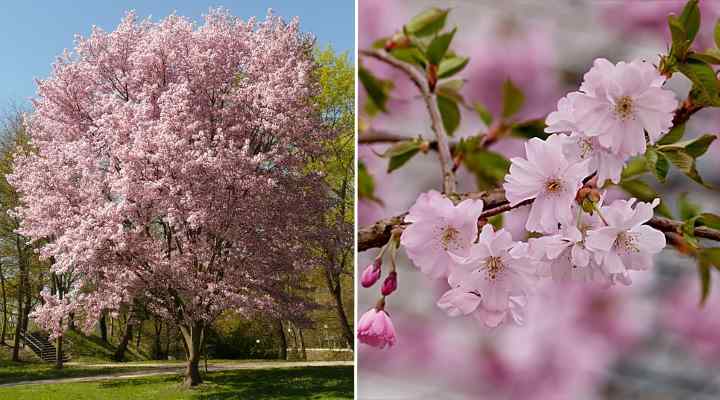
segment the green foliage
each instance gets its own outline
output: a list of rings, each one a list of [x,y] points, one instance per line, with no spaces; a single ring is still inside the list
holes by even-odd
[[[475,175],[478,186],[480,190],[496,187],[501,184],[510,167],[510,161],[498,153],[479,147],[479,142],[482,138],[476,137],[466,139],[462,139],[456,148],[456,152],[462,155],[463,165]]]
[[[358,197],[361,199],[374,199],[374,181],[373,177],[369,174],[363,162],[359,162],[358,169]]]
[[[633,179],[622,179],[619,185],[622,188],[631,195],[641,201],[647,202],[651,202],[655,199],[660,197],[656,190],[651,187],[650,185],[638,178]],[[662,199],[656,210],[656,212],[661,215],[667,217],[672,217],[671,211]]]
[[[382,154],[381,156],[385,158],[389,158],[388,169],[388,173],[389,173],[401,167],[420,151],[422,140],[418,139],[402,141],[395,144]]]
[[[522,107],[525,100],[524,95],[520,89],[515,86],[511,80],[508,79],[503,83],[502,94],[503,103],[502,108],[502,118],[509,118],[518,112]]]
[[[450,137],[456,131],[460,124],[460,120],[461,116],[459,107],[457,102],[450,97],[439,95],[437,97],[437,103],[445,130]]]
[[[544,119],[533,119],[513,124],[511,127],[511,134],[517,137],[528,139],[535,137],[537,137],[544,140],[550,135],[545,132],[546,125]]]
[[[428,61],[432,64],[438,65],[442,60],[445,56],[455,34],[458,29],[453,29],[451,32],[442,34],[435,37],[430,43],[426,52]]]
[[[386,80],[381,80],[376,77],[368,70],[361,65],[358,68],[358,76],[368,96],[366,111],[370,116],[375,115],[378,111],[387,112],[386,104],[389,97],[389,93],[393,87],[392,81]]]
[[[469,58],[465,57],[452,56],[442,60],[439,65],[438,72],[438,78],[442,79],[451,77],[465,68],[469,61]]]
[[[475,103],[474,105],[474,109],[478,115],[485,124],[486,126],[490,126],[491,125],[493,121],[493,117],[489,110],[483,105],[480,103]]]
[[[446,21],[449,10],[436,8],[431,8],[413,17],[404,27],[404,31],[408,34],[420,37],[432,35],[443,29]]]

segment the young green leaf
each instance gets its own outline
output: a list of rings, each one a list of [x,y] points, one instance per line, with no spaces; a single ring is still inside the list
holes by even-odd
[[[678,141],[683,137],[685,130],[685,122],[674,126],[669,132],[662,137],[660,139],[657,143],[657,145],[665,145],[674,143]]]
[[[697,158],[701,156],[706,152],[713,141],[717,139],[717,136],[710,134],[706,134],[694,139],[686,142],[680,143],[675,144],[684,147],[685,151],[693,157]]]
[[[363,162],[359,162],[358,167],[358,197],[361,199],[368,199],[373,200],[375,199],[374,192],[374,181],[373,177],[369,174]]]
[[[447,57],[441,61],[438,67],[438,78],[441,79],[450,77],[459,72],[468,64],[469,58],[465,57],[460,57],[455,56],[451,57]]]
[[[714,30],[714,39],[716,47],[720,48],[720,20],[719,18],[715,25]]]
[[[715,268],[720,269],[720,248],[704,248],[699,252],[698,258],[709,264],[714,266]]]
[[[450,32],[446,33],[436,36],[430,43],[428,47],[426,52],[427,58],[431,64],[439,65],[441,61],[445,56],[448,49],[457,30],[458,29],[454,29]]]
[[[711,283],[711,277],[710,268],[707,262],[699,259],[698,265],[698,269],[701,287],[701,293],[700,306],[704,306],[705,303],[710,293]]]
[[[645,182],[639,179],[632,179],[626,180],[622,179],[619,185],[627,192],[641,201],[650,202],[660,197],[656,191],[649,185]],[[657,213],[668,218],[672,218],[672,214],[668,206],[662,200],[656,209]]]
[[[511,134],[515,136],[523,138],[528,139],[535,137],[540,138],[544,140],[550,135],[545,132],[546,125],[544,119],[540,118],[541,119],[534,119],[521,122],[513,125],[511,129]]]
[[[647,163],[644,156],[638,156],[629,160],[623,170],[621,176],[622,179],[625,180],[631,179],[643,174],[648,171],[647,168]]]
[[[658,152],[653,148],[649,147],[645,153],[645,157],[647,165],[647,169],[653,173],[659,182],[665,182],[667,176],[670,168],[670,164],[667,158],[662,154]]]
[[[442,119],[443,125],[448,135],[452,135],[456,131],[460,124],[460,120],[461,116],[459,107],[456,101],[446,96],[438,95],[437,98],[437,103]]]
[[[418,14],[407,23],[404,28],[407,33],[420,37],[431,35],[441,30],[444,26],[449,10],[447,9],[432,8]]]
[[[489,127],[492,123],[493,121],[493,117],[489,110],[483,105],[480,103],[475,102],[477,103],[474,104],[474,109],[481,119],[485,124],[485,125]]]
[[[670,162],[687,176],[696,182],[704,186],[707,186],[702,179],[696,168],[695,158],[691,155],[682,147],[674,147],[663,148],[659,148],[661,154],[663,154]]]
[[[702,61],[694,59],[688,59],[686,62],[678,64],[676,68],[693,82],[693,89],[690,94],[698,105],[715,106],[720,105],[720,91],[717,78],[711,66]]]
[[[383,112],[387,112],[386,103],[389,97],[388,93],[391,87],[392,82],[379,80],[368,70],[362,66],[359,66],[358,71],[358,76],[366,91],[369,99],[372,103],[374,107]]]
[[[482,189],[486,188],[495,187],[502,182],[510,167],[510,161],[503,156],[497,153],[491,151],[474,148],[474,150],[471,145],[466,147],[473,149],[464,153],[463,163],[467,169],[475,174],[478,186]],[[476,141],[471,140],[467,143],[477,145]]]
[[[695,38],[699,30],[701,17],[699,8],[698,4],[698,0],[689,0],[686,4],[682,11],[681,15],[679,16],[679,20],[683,25],[685,31],[687,35],[687,41],[691,43]]]
[[[524,95],[520,89],[515,86],[511,80],[507,79],[503,84],[502,93],[503,104],[502,111],[502,118],[508,118],[517,113],[522,107],[525,100]]]
[[[684,59],[689,45],[687,38],[688,36],[682,23],[676,15],[668,15],[668,24],[671,34],[672,46],[671,44],[670,54],[671,58]]]
[[[407,47],[403,48],[396,48],[391,50],[390,53],[393,57],[399,60],[418,66],[424,70],[427,64],[427,59],[423,53],[416,47]]]
[[[678,197],[677,204],[678,211],[680,217],[683,221],[691,219],[698,215],[701,211],[699,206],[692,202],[687,199],[687,193],[683,193]]]
[[[397,143],[392,146],[380,156],[384,158],[389,158],[388,168],[387,172],[389,173],[401,167],[410,160],[413,156],[419,152],[422,141],[418,139],[411,140],[403,141]]]

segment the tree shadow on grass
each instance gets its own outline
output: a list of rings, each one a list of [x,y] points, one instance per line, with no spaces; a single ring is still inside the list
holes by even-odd
[[[195,389],[184,389],[191,392],[194,399],[255,399],[278,400],[317,399],[327,400],[332,399],[353,399],[353,367],[310,367],[279,369],[255,370],[241,370],[214,372],[204,377],[204,384]],[[182,378],[177,375],[168,376],[139,378],[105,382],[100,385],[104,388],[112,390],[149,384],[164,384],[180,386]]]

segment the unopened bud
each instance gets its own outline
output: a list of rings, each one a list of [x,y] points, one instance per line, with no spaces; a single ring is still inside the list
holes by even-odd
[[[368,265],[361,275],[361,285],[367,289],[372,286],[379,280],[381,273],[382,258],[377,258],[373,264]]]
[[[385,279],[381,289],[381,293],[383,296],[387,296],[393,293],[397,288],[397,274],[395,271],[391,271]]]

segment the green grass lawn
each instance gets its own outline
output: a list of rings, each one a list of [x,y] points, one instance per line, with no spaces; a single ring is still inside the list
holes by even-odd
[[[339,399],[351,399],[353,395],[353,367],[305,367],[284,369],[244,370],[213,372],[204,377],[205,383],[195,389],[181,389],[181,377],[176,375],[80,383],[69,383],[45,385],[27,385],[5,388],[0,388],[0,399],[47,400],[91,400],[150,399],[154,400],[187,399],[239,399],[250,400],[254,399],[273,400],[310,399],[320,400]]]
[[[29,380],[52,379],[99,375],[144,370],[149,368],[130,364],[119,364],[119,366],[114,368],[104,367],[88,367],[81,365],[67,365],[61,370],[55,369],[53,364],[49,363],[27,361],[18,363],[7,360],[0,360],[0,384]],[[1,395],[0,399],[4,399]]]

